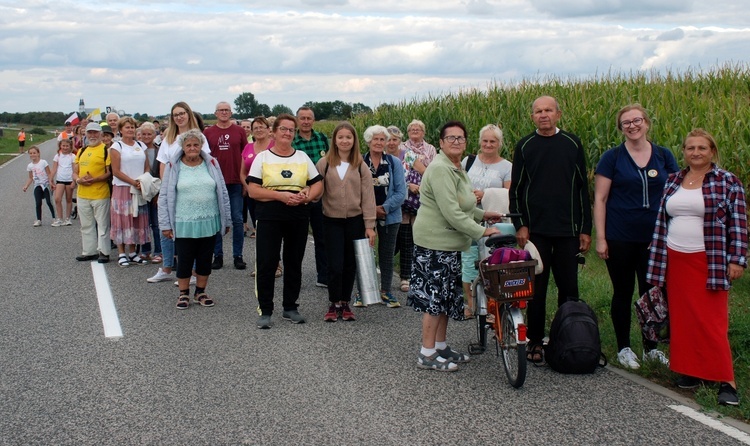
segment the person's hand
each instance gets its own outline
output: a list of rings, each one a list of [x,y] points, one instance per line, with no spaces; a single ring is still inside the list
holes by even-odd
[[[476,197],[476,200],[477,204],[480,204],[482,199],[484,195],[484,191],[478,190],[474,190],[473,192]]]
[[[174,238],[172,230],[163,230],[162,233],[163,236],[168,239],[172,239]]]
[[[483,234],[484,237],[488,237],[494,234],[499,234],[500,232],[500,230],[494,227],[490,227],[486,228]]]
[[[491,224],[497,223],[497,222],[501,221],[502,217],[504,217],[500,213],[492,211],[485,211],[484,213],[483,220]]]
[[[138,190],[142,190],[141,188],[141,184],[139,180],[136,180],[134,185]]]
[[[586,234],[580,234],[579,237],[579,251],[582,253],[586,253],[590,249],[591,241],[591,236]]]
[[[608,245],[605,239],[597,239],[596,244],[596,250],[597,254],[600,258],[604,260],[608,259]]]
[[[413,194],[415,195],[419,195],[420,191],[420,186],[412,183],[409,183],[408,186],[409,191]]]
[[[387,214],[383,206],[382,205],[380,206],[376,206],[376,218],[380,220],[384,220],[386,218]]]
[[[27,184],[26,186],[25,184],[22,188],[23,192],[26,192],[28,188]]]
[[[524,226],[523,226],[517,230],[516,235],[517,244],[522,248],[525,247],[525,246],[529,239],[529,232],[528,227]]]
[[[365,234],[369,241],[370,246],[374,248],[375,244],[376,233],[374,229],[369,228],[365,230]]]
[[[744,273],[744,268],[738,264],[730,263],[728,266],[728,274],[729,278],[731,281],[739,279]]]
[[[299,197],[296,196],[300,194],[295,194],[288,192],[280,191],[278,196],[278,200],[288,206],[296,206],[298,203]]]

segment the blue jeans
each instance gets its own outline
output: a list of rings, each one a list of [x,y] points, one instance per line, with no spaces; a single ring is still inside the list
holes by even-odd
[[[148,242],[143,245],[141,251],[144,254],[162,255],[161,240],[161,232],[158,225],[158,208],[156,200],[153,200],[148,203],[149,215],[149,222],[152,232],[152,238],[153,242]]]
[[[175,265],[174,259],[175,253],[174,239],[167,238],[160,234],[160,238],[163,258],[162,268],[167,268],[172,269]]]
[[[242,192],[244,187],[240,184],[227,184],[226,187],[228,192],[231,210],[233,245],[233,257],[243,256],[244,238],[243,211],[243,199]],[[224,232],[222,228],[217,235],[214,250],[214,256],[223,256],[223,236]]]

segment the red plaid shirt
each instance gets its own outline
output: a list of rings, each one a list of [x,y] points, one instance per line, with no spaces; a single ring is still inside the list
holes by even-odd
[[[739,179],[731,173],[719,168],[714,163],[712,170],[706,173],[702,185],[702,191],[705,203],[704,226],[704,242],[708,266],[708,277],[706,288],[712,290],[728,290],[731,284],[728,278],[728,263],[733,263],[747,268],[747,256],[748,243],[746,205],[744,188]],[[678,190],[689,169],[684,169],[668,177],[661,201],[651,245],[647,276],[647,281],[653,285],[663,287],[665,283],[667,260],[667,231],[669,216],[666,211],[666,201]]]

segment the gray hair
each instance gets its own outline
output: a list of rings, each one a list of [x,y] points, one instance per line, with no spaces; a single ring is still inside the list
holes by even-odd
[[[419,128],[424,132],[426,132],[426,126],[421,120],[415,119],[411,121],[407,127],[407,133],[412,127],[416,127],[415,126]]]
[[[496,125],[492,124],[488,124],[481,129],[479,133],[479,146],[481,147],[482,136],[484,132],[488,131],[492,132],[499,142],[501,148],[503,145],[503,133],[501,129]]]
[[[367,128],[364,133],[363,136],[364,141],[369,144],[372,140],[375,135],[383,134],[387,141],[390,136],[387,128],[381,125],[374,125]]]
[[[403,134],[399,128],[396,126],[392,125],[387,127],[387,130],[389,134],[389,138],[394,137],[400,140],[403,140]]]
[[[146,121],[140,125],[139,130],[143,129],[152,131],[155,133],[157,132],[156,128],[153,123]]]
[[[202,132],[198,129],[191,129],[178,136],[180,137],[178,139],[180,148],[184,150],[184,142],[189,139],[197,139],[202,146],[205,142],[205,138]]]

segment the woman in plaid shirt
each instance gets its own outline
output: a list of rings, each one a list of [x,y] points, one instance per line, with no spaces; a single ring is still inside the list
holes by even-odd
[[[693,129],[685,139],[682,149],[687,168],[670,176],[665,186],[651,246],[647,281],[655,286],[666,287],[669,303],[670,325],[670,369],[682,375],[676,384],[682,388],[695,388],[703,380],[720,382],[718,400],[720,404],[739,405],[739,400],[734,379],[731,352],[728,337],[728,292],[732,281],[741,277],[747,265],[747,223],[745,193],[742,183],[735,175],[718,167],[714,160],[719,158],[715,139],[703,129]]]

